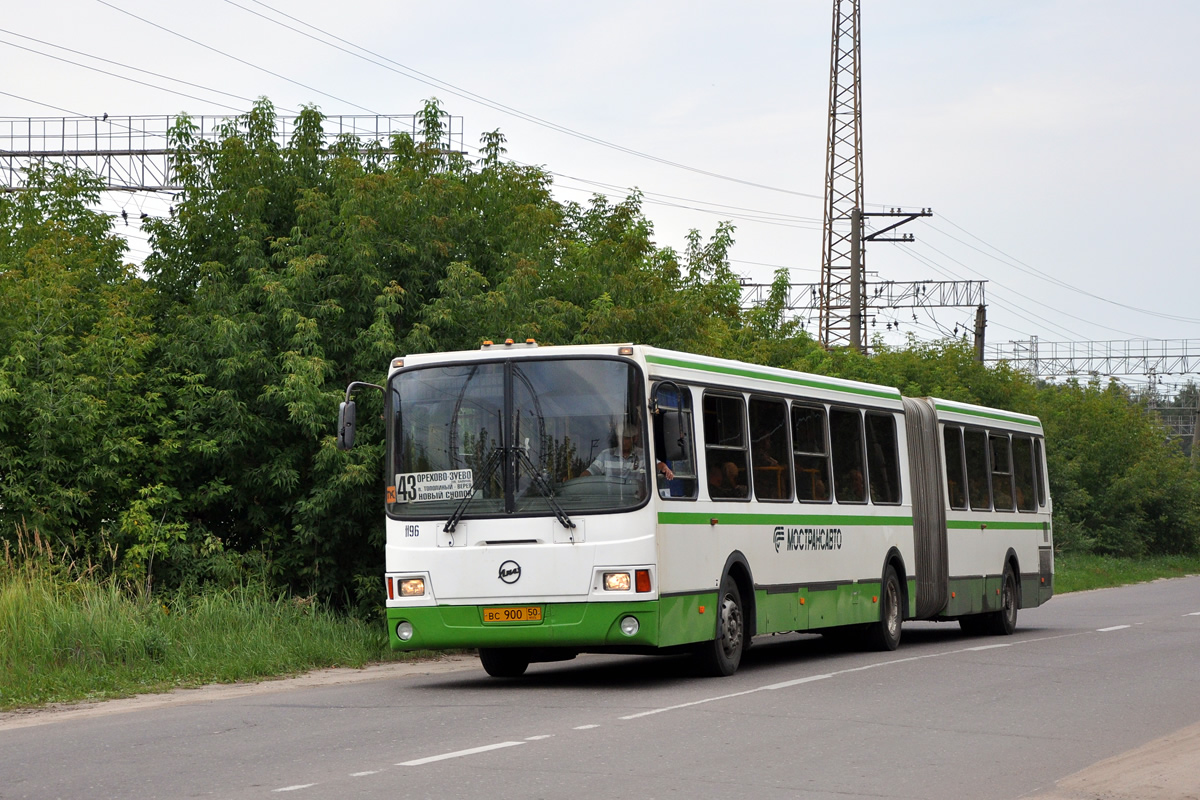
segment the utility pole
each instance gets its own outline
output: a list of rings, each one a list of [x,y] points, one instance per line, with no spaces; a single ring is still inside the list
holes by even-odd
[[[976,361],[982,364],[984,360],[985,342],[986,314],[986,307],[983,305],[979,305],[976,310],[975,328],[974,333],[975,355]]]
[[[885,234],[918,217],[933,215],[928,208],[915,213],[897,209],[881,212],[864,212],[860,39],[860,0],[834,0],[831,56],[819,329],[819,339],[826,349],[844,345],[865,353],[866,301],[864,244],[868,241],[908,242],[914,240],[911,234],[893,238],[881,238]],[[868,235],[864,235],[864,217],[902,217],[898,221]]]

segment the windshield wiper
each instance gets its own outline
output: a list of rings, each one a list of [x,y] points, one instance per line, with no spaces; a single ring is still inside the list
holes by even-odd
[[[492,451],[468,493],[462,498],[459,504],[446,522],[442,532],[453,533],[462,517],[468,505],[478,491],[494,473],[501,462],[502,456],[506,448],[497,448]]]
[[[559,522],[565,528],[572,529],[576,526],[556,499],[551,488],[536,468],[526,452],[519,447],[515,447],[518,463],[527,468],[531,475],[534,484],[546,499]]]

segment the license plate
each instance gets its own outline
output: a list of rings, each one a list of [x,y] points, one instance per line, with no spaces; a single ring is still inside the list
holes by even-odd
[[[483,622],[488,623],[542,621],[542,608],[537,606],[531,607],[491,607],[483,609]]]

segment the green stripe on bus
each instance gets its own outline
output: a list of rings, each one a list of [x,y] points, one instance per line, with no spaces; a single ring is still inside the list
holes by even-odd
[[[887,516],[757,513],[743,513],[716,511],[710,513],[690,512],[658,512],[658,524],[669,525],[684,525],[711,524],[713,519],[718,519],[722,524],[810,525],[911,526],[914,519],[910,516]]]
[[[651,363],[742,377],[772,381],[786,384],[895,400],[899,400],[901,396],[898,390],[883,388],[877,390],[842,386],[808,378],[781,376],[745,368],[700,363],[648,354],[645,359]]]
[[[975,416],[994,419],[1002,421],[1028,425],[1040,428],[1042,427],[1040,421],[1035,418],[1030,418],[1018,417],[1001,413],[948,406],[941,404],[936,404],[936,410],[941,411]]]
[[[977,529],[981,524],[991,528],[1010,530],[1042,530],[1045,525],[1041,522],[1029,522],[1007,521],[991,518],[985,520],[970,521],[966,520],[947,520],[947,529]]]

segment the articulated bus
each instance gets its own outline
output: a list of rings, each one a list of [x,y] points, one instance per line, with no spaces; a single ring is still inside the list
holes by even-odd
[[[469,351],[404,356],[391,362],[384,393],[387,624],[393,649],[477,648],[485,670],[494,677],[520,677],[531,662],[565,660],[581,652],[693,653],[704,674],[731,675],[755,635],[799,631],[853,637],[884,651],[898,647],[903,620],[955,620],[969,633],[1012,634],[1019,608],[1040,605],[1053,595],[1053,543],[1042,426],[1033,416],[931,398],[906,398],[892,388],[632,344],[545,347],[512,341]],[[339,446],[353,444],[355,382],[347,390],[339,421]]]

